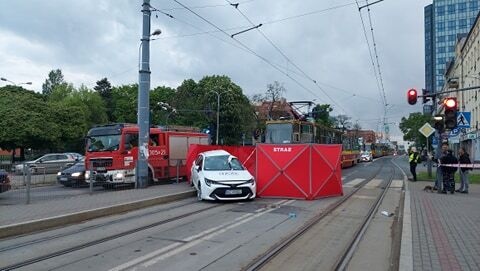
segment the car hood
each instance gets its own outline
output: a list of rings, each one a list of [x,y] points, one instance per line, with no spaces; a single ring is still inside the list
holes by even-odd
[[[218,181],[246,181],[251,179],[254,177],[246,170],[229,170],[227,171],[204,171],[204,177],[211,180]]]

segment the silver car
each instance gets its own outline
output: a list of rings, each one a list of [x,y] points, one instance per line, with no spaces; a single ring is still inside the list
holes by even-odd
[[[64,168],[68,167],[74,164],[77,159],[74,155],[66,153],[50,153],[52,154],[47,154],[35,160],[26,162],[15,166],[15,174],[23,174],[24,169],[24,165],[26,165],[31,174],[39,174],[48,173],[46,174],[56,173]]]

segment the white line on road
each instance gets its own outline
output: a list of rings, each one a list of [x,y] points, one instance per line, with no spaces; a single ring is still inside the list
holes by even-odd
[[[241,216],[231,221],[209,229],[192,236],[182,239],[187,243],[174,243],[128,262],[111,269],[109,271],[119,271],[129,269],[144,262],[143,267],[148,267],[166,258],[174,255],[200,243],[224,232],[247,222],[264,214],[274,211],[277,208],[260,208],[253,213],[249,213]],[[295,201],[293,200],[282,200],[272,204],[275,206],[286,205]],[[137,268],[133,269],[137,271]]]

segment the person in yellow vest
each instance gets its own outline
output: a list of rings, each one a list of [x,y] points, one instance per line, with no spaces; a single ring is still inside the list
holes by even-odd
[[[410,171],[412,174],[412,181],[417,181],[416,170],[417,165],[420,161],[420,156],[416,148],[417,147],[412,147],[409,154]]]

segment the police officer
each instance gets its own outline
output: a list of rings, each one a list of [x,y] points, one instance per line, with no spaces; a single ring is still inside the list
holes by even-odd
[[[446,164],[458,164],[458,159],[454,156],[452,151],[448,149],[447,155],[442,157],[441,160],[441,164],[443,179],[443,188],[441,192],[441,193],[446,194],[448,190],[449,191],[453,194],[455,191],[454,174],[456,171],[458,167],[454,166],[443,166]]]
[[[409,155],[410,171],[411,172],[413,177],[412,179],[414,182],[417,181],[416,173],[416,169],[417,165],[420,161],[420,156],[418,152],[417,151],[416,147],[412,147]]]

